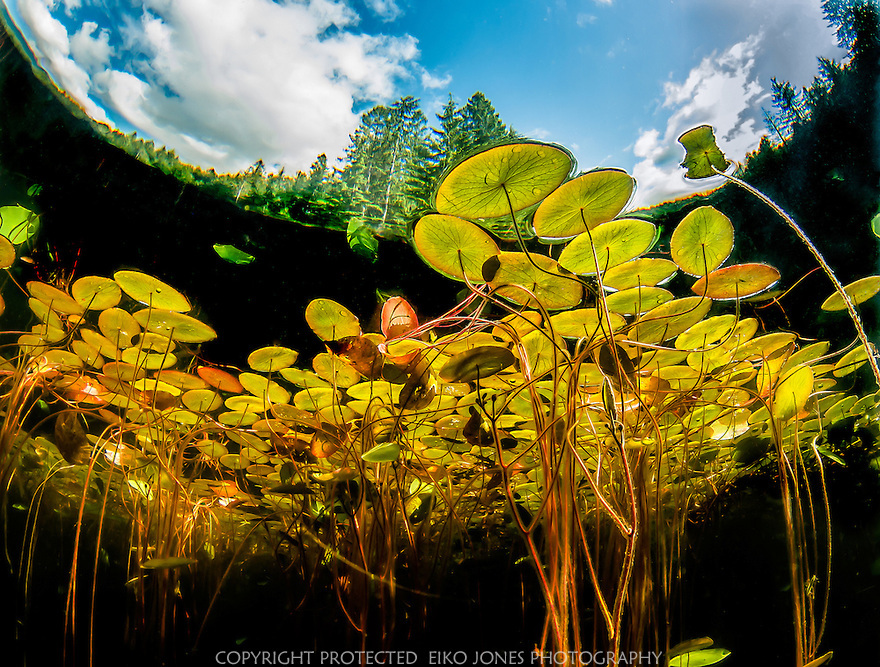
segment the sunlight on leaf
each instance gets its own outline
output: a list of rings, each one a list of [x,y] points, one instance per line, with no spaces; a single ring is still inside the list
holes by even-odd
[[[715,175],[715,169],[722,172],[726,170],[730,163],[726,159],[717,145],[712,127],[708,125],[701,125],[681,135],[678,140],[686,150],[686,155],[681,165],[687,169],[686,178],[701,179]]]

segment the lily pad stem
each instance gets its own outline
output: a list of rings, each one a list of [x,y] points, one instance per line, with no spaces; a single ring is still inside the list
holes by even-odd
[[[755,196],[777,213],[793,230],[809,250],[833,284],[837,292],[844,301],[846,308],[855,327],[860,341],[865,348],[868,360],[878,386],[880,386],[880,367],[878,367],[876,347],[870,341],[852,300],[820,252],[792,217],[767,196],[752,186],[738,178],[723,172],[712,166],[714,172],[741,187]]]

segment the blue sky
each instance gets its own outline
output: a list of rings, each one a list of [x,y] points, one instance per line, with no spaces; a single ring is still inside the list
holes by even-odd
[[[10,14],[27,39],[41,67],[94,118],[173,148],[183,160],[222,171],[238,171],[259,159],[288,172],[307,168],[320,152],[332,160],[342,155],[362,110],[409,94],[419,98],[431,123],[450,93],[461,104],[476,90],[484,92],[507,123],[530,137],[561,143],[572,150],[582,171],[599,165],[623,167],[640,182],[635,204],[644,205],[688,192],[677,165],[682,156],[675,139],[688,128],[704,123],[715,125],[721,146],[732,160],[741,160],[763,135],[762,108],[770,108],[770,77],[806,86],[816,73],[816,57],[843,57],[817,0],[4,0]]]

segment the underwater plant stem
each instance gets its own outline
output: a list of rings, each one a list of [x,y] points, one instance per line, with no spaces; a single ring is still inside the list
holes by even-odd
[[[868,360],[878,386],[880,386],[880,367],[877,360],[876,349],[869,339],[853,302],[820,252],[790,215],[789,215],[771,199],[760,191],[737,177],[724,173],[713,167],[715,173],[736,184],[758,198],[780,216],[789,226],[806,246],[822,268],[824,272],[834,285],[835,289],[842,299],[857,331],[859,339],[865,348]]]

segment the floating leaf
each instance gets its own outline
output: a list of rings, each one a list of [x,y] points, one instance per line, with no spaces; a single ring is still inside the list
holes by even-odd
[[[790,419],[802,411],[813,389],[814,374],[811,366],[801,366],[779,382],[776,388],[771,406],[771,413],[774,418],[783,421]]]
[[[617,169],[600,169],[582,175],[562,185],[545,198],[534,214],[533,223],[536,234],[543,239],[555,240],[569,238],[611,220],[621,212],[631,198],[635,185],[634,179],[624,171]]]
[[[207,366],[199,366],[196,371],[199,377],[201,378],[211,386],[222,391],[233,393],[240,393],[244,391],[244,388],[236,377],[226,371],[218,368]]]
[[[232,245],[226,244],[214,244],[213,249],[219,257],[228,262],[241,265],[245,264],[249,264],[255,260],[255,257],[243,251]]]
[[[647,311],[674,298],[672,293],[662,288],[638,286],[606,295],[606,305],[611,312],[627,315],[636,315]]]
[[[358,318],[342,305],[332,300],[324,298],[319,298],[311,301],[305,309],[305,318],[312,331],[323,341],[335,341],[350,336],[357,336],[361,333]]]
[[[471,282],[483,282],[481,268],[488,258],[499,253],[498,246],[489,234],[475,224],[457,217],[446,215],[429,214],[420,219],[413,230],[413,242],[418,253],[426,263],[445,276],[462,281],[466,279]]]
[[[675,263],[666,259],[641,257],[608,269],[603,276],[603,286],[619,290],[640,286],[653,286],[661,284],[670,278],[679,269]]]
[[[135,312],[133,315],[136,321],[147,330],[161,334],[179,342],[190,343],[201,343],[215,339],[217,335],[213,328],[191,316],[179,312],[152,308],[148,308]]]
[[[574,307],[581,302],[583,295],[583,287],[577,278],[563,274],[555,260],[544,255],[530,254],[531,260],[523,252],[503,252],[491,260],[498,262],[489,285],[496,289],[499,295],[515,303],[537,308],[536,298],[547,310],[557,310]],[[534,294],[534,299],[522,289],[512,286],[519,286]]]
[[[769,288],[779,280],[781,274],[774,267],[760,263],[751,263],[730,266],[716,270],[698,280],[691,288],[694,293],[716,300],[739,299],[757,294]]]
[[[569,153],[560,147],[542,143],[516,143],[489,148],[467,158],[453,167],[442,179],[435,195],[435,208],[440,213],[474,219],[479,218],[494,218],[509,214],[511,210],[519,211],[539,202],[562,183],[571,171],[573,160]]]
[[[718,148],[712,127],[708,125],[701,125],[686,132],[677,139],[686,150],[686,155],[681,165],[687,169],[686,178],[701,179],[715,175],[717,170],[722,172],[726,170],[730,163],[725,157],[722,151]]]
[[[0,235],[0,269],[5,269],[9,268],[14,264],[16,257],[16,252],[14,246],[9,239],[4,236]]]
[[[0,235],[5,236],[13,245],[19,245],[29,240],[36,232],[39,226],[39,216],[28,209],[18,205],[0,207]]]
[[[703,206],[692,211],[685,216],[673,232],[670,242],[672,260],[686,273],[696,276],[702,276],[718,268],[728,257],[733,247],[734,231],[729,219],[713,207]]]
[[[708,312],[712,303],[710,299],[699,297],[687,297],[680,299],[676,299],[660,305],[641,316],[630,337],[643,343],[658,343],[676,336],[703,319]]]
[[[160,309],[183,313],[191,310],[191,304],[184,295],[162,281],[152,276],[138,271],[128,270],[114,272],[114,279],[123,291],[134,300],[156,309]]]
[[[397,296],[392,296],[383,303],[380,318],[380,329],[387,340],[397,338],[418,327],[418,319],[412,306],[404,298]]]
[[[551,316],[550,323],[555,332],[567,338],[585,338],[590,339],[596,336],[607,337],[609,333],[608,323],[603,320],[601,329],[599,313],[595,308],[583,308],[564,311]],[[625,318],[617,313],[610,313],[611,330],[617,330],[626,324]]]
[[[298,356],[297,352],[289,348],[281,346],[270,346],[256,349],[249,355],[247,360],[250,368],[256,371],[265,372],[276,372],[282,369],[290,367],[296,360]]]
[[[641,255],[653,245],[657,230],[655,225],[647,221],[636,219],[622,219],[610,221],[600,225],[590,232],[582,234],[569,243],[559,256],[559,264],[567,270],[583,275],[595,274],[597,265],[600,272]]]
[[[346,229],[346,236],[349,246],[355,253],[372,261],[376,261],[378,248],[378,241],[369,225],[362,219],[358,217],[352,217],[349,222]]]
[[[104,310],[117,306],[120,300],[122,292],[119,286],[115,281],[105,277],[97,276],[85,276],[74,282],[71,287],[71,295],[83,308],[94,310]]]
[[[84,312],[84,308],[67,293],[49,284],[38,281],[29,281],[26,286],[30,295],[47,305],[53,310],[59,313],[79,315]]]
[[[516,358],[511,351],[504,347],[494,346],[480,346],[455,355],[442,368],[439,373],[440,378],[445,382],[467,382],[478,379],[484,379],[497,373],[516,362]]]
[[[859,304],[871,298],[880,291],[880,276],[868,276],[855,281],[844,287],[844,290],[855,305]],[[845,303],[841,295],[837,291],[822,303],[821,309],[825,311],[838,311],[846,309]]]
[[[855,371],[867,362],[868,358],[867,352],[864,346],[860,345],[843,356],[833,367],[833,373],[834,377],[843,377]]]

